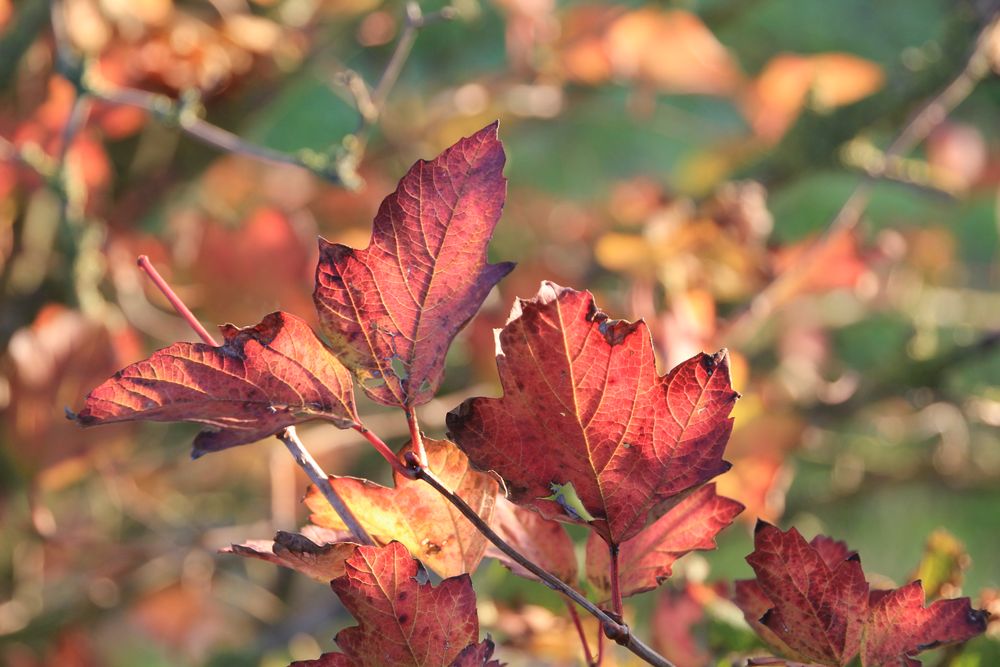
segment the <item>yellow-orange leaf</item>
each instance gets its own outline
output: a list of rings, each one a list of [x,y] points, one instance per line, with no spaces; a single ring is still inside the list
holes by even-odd
[[[370,481],[351,477],[330,477],[331,484],[367,532],[381,545],[395,540],[401,542],[429,568],[444,577],[473,571],[482,559],[487,545],[486,538],[447,501],[426,483],[395,474],[394,488],[387,488]],[[456,492],[488,523],[492,518],[497,492],[497,483],[488,475],[470,470],[467,457],[452,442],[424,439],[429,467],[447,487]],[[311,487],[305,501],[313,513],[311,520],[320,526],[338,530],[347,528],[316,487]],[[399,455],[411,450],[411,445],[407,445]]]

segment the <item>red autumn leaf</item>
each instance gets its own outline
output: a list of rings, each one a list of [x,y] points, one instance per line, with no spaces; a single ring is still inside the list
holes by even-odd
[[[468,646],[478,644],[479,628],[475,596],[469,576],[465,574],[443,580],[437,587],[416,580],[419,564],[400,543],[394,542],[384,547],[361,546],[346,562],[346,574],[330,582],[334,591],[359,624],[341,631],[335,639],[343,653],[323,655],[319,660],[296,663],[297,667],[448,667],[455,664]],[[472,665],[466,652],[460,665]]]
[[[578,579],[578,568],[573,541],[560,523],[546,519],[536,512],[516,505],[501,496],[496,499],[493,528],[504,540],[524,556],[561,580],[575,587]],[[486,555],[495,558],[516,575],[537,581],[536,576],[514,561],[490,543],[486,550]]]
[[[940,600],[925,608],[923,586],[919,580],[872,599],[861,646],[862,667],[918,667],[921,663],[911,657],[924,650],[944,644],[964,641],[985,632],[988,613],[972,608],[968,598]]]
[[[414,406],[431,400],[442,379],[446,352],[454,336],[472,318],[493,286],[515,266],[511,263],[487,264],[486,248],[505,202],[506,180],[502,175],[505,157],[494,123],[468,138],[464,138],[430,162],[419,160],[401,180],[396,191],[384,200],[375,219],[370,247],[361,251],[321,240],[314,301],[323,327],[342,361],[354,371],[366,393],[374,400],[387,405]]]
[[[349,534],[332,531],[325,531],[328,535],[315,541],[306,535],[279,531],[272,540],[253,540],[221,549],[220,553],[230,553],[241,556],[265,561],[300,572],[318,581],[327,582],[344,574],[346,559],[350,557],[358,545],[349,541]],[[322,530],[315,527],[306,527],[313,528],[311,535],[316,538],[316,533]]]
[[[826,542],[820,542],[823,553],[808,542],[793,528],[785,532],[761,520],[755,531],[755,550],[746,558],[757,575],[757,582],[764,596],[771,600],[773,606],[756,620],[768,628],[796,653],[787,657],[810,660],[830,665],[844,665],[856,655],[860,643],[862,626],[868,601],[868,586],[856,553],[831,565],[823,559],[834,552]]]
[[[208,425],[194,440],[193,456],[250,443],[276,433],[284,428],[308,420],[323,419],[345,429],[357,421],[350,375],[303,321],[289,313],[275,312],[265,317],[258,325],[241,329],[231,325],[220,326],[225,342],[219,348],[200,343],[177,343],[154,353],[150,358],[126,367],[89,393],[83,410],[75,417],[81,425],[90,425],[130,421],[188,421]]]
[[[673,562],[693,550],[715,549],[715,535],[730,524],[744,508],[742,504],[716,494],[715,484],[708,484],[695,491],[634,537],[619,546],[619,564],[621,595],[625,597],[654,589],[671,574]],[[587,579],[606,599],[610,598],[611,588],[609,574],[610,560],[608,546],[592,533],[587,542],[586,563]]]
[[[387,488],[365,479],[330,476],[330,483],[363,527],[378,543],[386,544],[396,539],[418,556],[428,568],[445,577],[474,571],[483,558],[488,540],[454,506],[427,484],[395,473],[394,488]],[[487,522],[492,519],[497,492],[497,482],[488,475],[470,469],[466,455],[451,442],[424,438],[428,466],[446,486],[454,491]],[[305,502],[314,513],[310,519],[321,527],[346,531],[346,526],[316,487],[311,486]],[[400,454],[400,458],[413,447],[407,445]]]
[[[985,631],[987,614],[971,607],[968,598],[938,601],[925,610],[923,589],[918,581],[893,591],[869,591],[858,556],[843,543],[820,535],[808,544],[794,528],[784,532],[765,522],[759,522],[755,536],[755,550],[746,558],[757,574],[757,580],[737,582],[735,601],[751,625],[776,651],[791,659],[841,667],[851,662],[860,650],[863,667],[912,667],[919,664],[911,655],[938,645],[966,640]]]
[[[739,395],[730,387],[727,354],[697,355],[664,376],[657,375],[651,341],[645,322],[612,321],[595,306],[592,295],[545,282],[533,300],[519,300],[500,335],[497,362],[504,391],[503,398],[473,398],[448,415],[448,430],[476,467],[497,472],[506,480],[510,500],[534,508],[547,518],[583,522],[571,509],[548,497],[561,485],[571,484],[587,512],[595,518],[589,523],[608,544],[620,544],[637,534],[655,508],[729,469],[721,457],[732,428],[729,412]]]

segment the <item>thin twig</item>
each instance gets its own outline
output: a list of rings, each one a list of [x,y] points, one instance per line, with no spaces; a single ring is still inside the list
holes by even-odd
[[[294,165],[308,170],[332,182],[352,187],[351,177],[323,158],[308,151],[289,153],[250,142],[230,131],[210,123],[197,115],[190,106],[163,95],[126,87],[115,87],[93,81],[95,77],[92,73],[86,79],[86,90],[96,98],[108,103],[139,108],[162,120],[174,123],[183,132],[205,144],[225,152],[243,155],[268,163]]]
[[[881,166],[874,166],[856,186],[824,232],[800,257],[795,264],[774,278],[751,302],[748,307],[731,320],[719,336],[728,345],[742,347],[754,334],[760,325],[781,305],[795,281],[814,267],[814,260],[842,235],[857,226],[871,198],[875,183],[884,176],[885,166],[914,149],[960,104],[991,71],[990,52],[990,40],[994,31],[1000,30],[1000,13],[995,13],[978,35],[973,48],[962,70],[936,95],[924,103],[910,119],[885,151]]]
[[[294,426],[288,426],[275,436],[284,443],[296,462],[300,466],[321,492],[358,542],[369,545],[374,544],[370,537],[354,516],[340,497],[329,483],[329,477],[307,450],[298,436]],[[157,271],[147,256],[143,255],[138,258],[138,264],[168,300],[177,312],[208,345],[217,346],[217,343],[186,305]]]
[[[672,663],[658,654],[632,634],[627,624],[620,622],[598,607],[572,587],[559,579],[524,556],[512,547],[501,537],[459,496],[449,489],[428,469],[421,466],[415,455],[411,452],[405,457],[407,466],[416,478],[424,480],[457,508],[492,543],[513,560],[540,579],[543,583],[571,600],[598,619],[603,624],[604,634],[650,664],[659,667],[675,667]]]
[[[330,483],[329,478],[305,447],[299,438],[294,426],[290,426],[275,435],[289,450],[299,467],[303,469],[350,531],[355,541],[367,545],[375,544],[371,538]]]
[[[363,151],[371,130],[381,117],[389,94],[398,80],[415,43],[419,31],[429,24],[444,20],[451,20],[457,14],[453,8],[446,7],[432,14],[424,15],[418,2],[411,0],[405,6],[404,27],[386,66],[374,89],[370,90],[362,82],[363,90],[358,88],[357,82],[347,88],[354,96],[360,119],[358,130],[354,134],[356,151]]]
[[[623,617],[623,603],[620,580],[619,553],[619,549],[618,545],[609,545],[609,570],[611,589],[611,595],[614,612],[620,617]]]
[[[410,434],[411,442],[420,462],[423,467],[428,467],[428,460],[414,407],[407,407],[405,411]]]
[[[61,140],[57,160],[61,170],[65,175],[67,156],[76,136],[85,124],[90,108],[90,99],[88,95],[82,94],[75,94],[70,114],[62,131]]]
[[[414,473],[400,462],[398,458],[388,445],[375,433],[362,424],[356,423],[351,428],[360,434],[373,445],[378,453],[392,466],[395,471],[408,478],[415,479]]]
[[[600,663],[594,659],[588,643],[585,631],[578,613],[575,606],[568,600],[564,600],[582,646],[586,663],[588,667],[596,667]]]
[[[141,255],[136,262],[170,303],[175,310],[205,343],[214,347],[218,347],[218,343],[197,319],[186,305],[157,271],[146,255]]]

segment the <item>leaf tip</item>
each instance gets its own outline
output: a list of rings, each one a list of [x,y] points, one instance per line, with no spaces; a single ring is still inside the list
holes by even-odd
[[[754,528],[754,534],[757,535],[763,531],[769,528],[773,528],[773,525],[762,519],[758,518]]]
[[[980,632],[985,632],[988,626],[988,622],[992,615],[988,610],[974,608],[970,605],[966,615],[969,623]]]
[[[722,369],[728,376],[729,364],[729,354],[727,348],[723,348],[714,354],[710,355],[706,354],[702,356],[702,366],[708,376],[712,376],[716,370]]]

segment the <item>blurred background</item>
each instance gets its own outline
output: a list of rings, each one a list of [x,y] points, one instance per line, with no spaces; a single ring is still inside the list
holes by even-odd
[[[748,507],[714,552],[688,555],[667,586],[629,601],[640,631],[682,667],[726,663],[756,645],[718,582],[750,576],[751,528],[757,517],[846,540],[861,556],[870,579],[888,585],[921,575],[931,597],[965,595],[996,612],[1000,570],[1000,124],[1000,37],[995,0],[689,0],[588,4],[550,0],[423,0],[420,4],[366,0],[0,0],[0,665],[12,667],[134,665],[279,666],[332,649],[335,630],[351,623],[327,587],[269,564],[216,553],[220,547],[303,525],[305,480],[276,439],[190,461],[191,426],[161,424],[81,430],[63,417],[104,377],[170,342],[196,338],[134,266],[137,254],[147,253],[204,323],[250,325],[278,307],[315,321],[311,298],[317,236],[364,248],[376,208],[409,166],[498,118],[508,157],[509,198],[490,256],[519,263],[452,347],[440,399],[420,410],[425,432],[440,437],[446,412],[468,396],[498,392],[491,330],[502,324],[515,296],[532,297],[542,279],[592,291],[612,317],[648,320],[664,371],[700,350],[730,349],[740,402],[720,490]],[[579,646],[556,595],[486,562],[475,575],[482,626],[500,642],[498,656],[512,664],[578,664]],[[354,435],[325,426],[299,429],[328,472],[389,480],[388,468]],[[925,665],[1000,665],[1000,628],[959,651],[938,651]],[[406,423],[358,396],[368,425],[393,444],[403,444]]]

